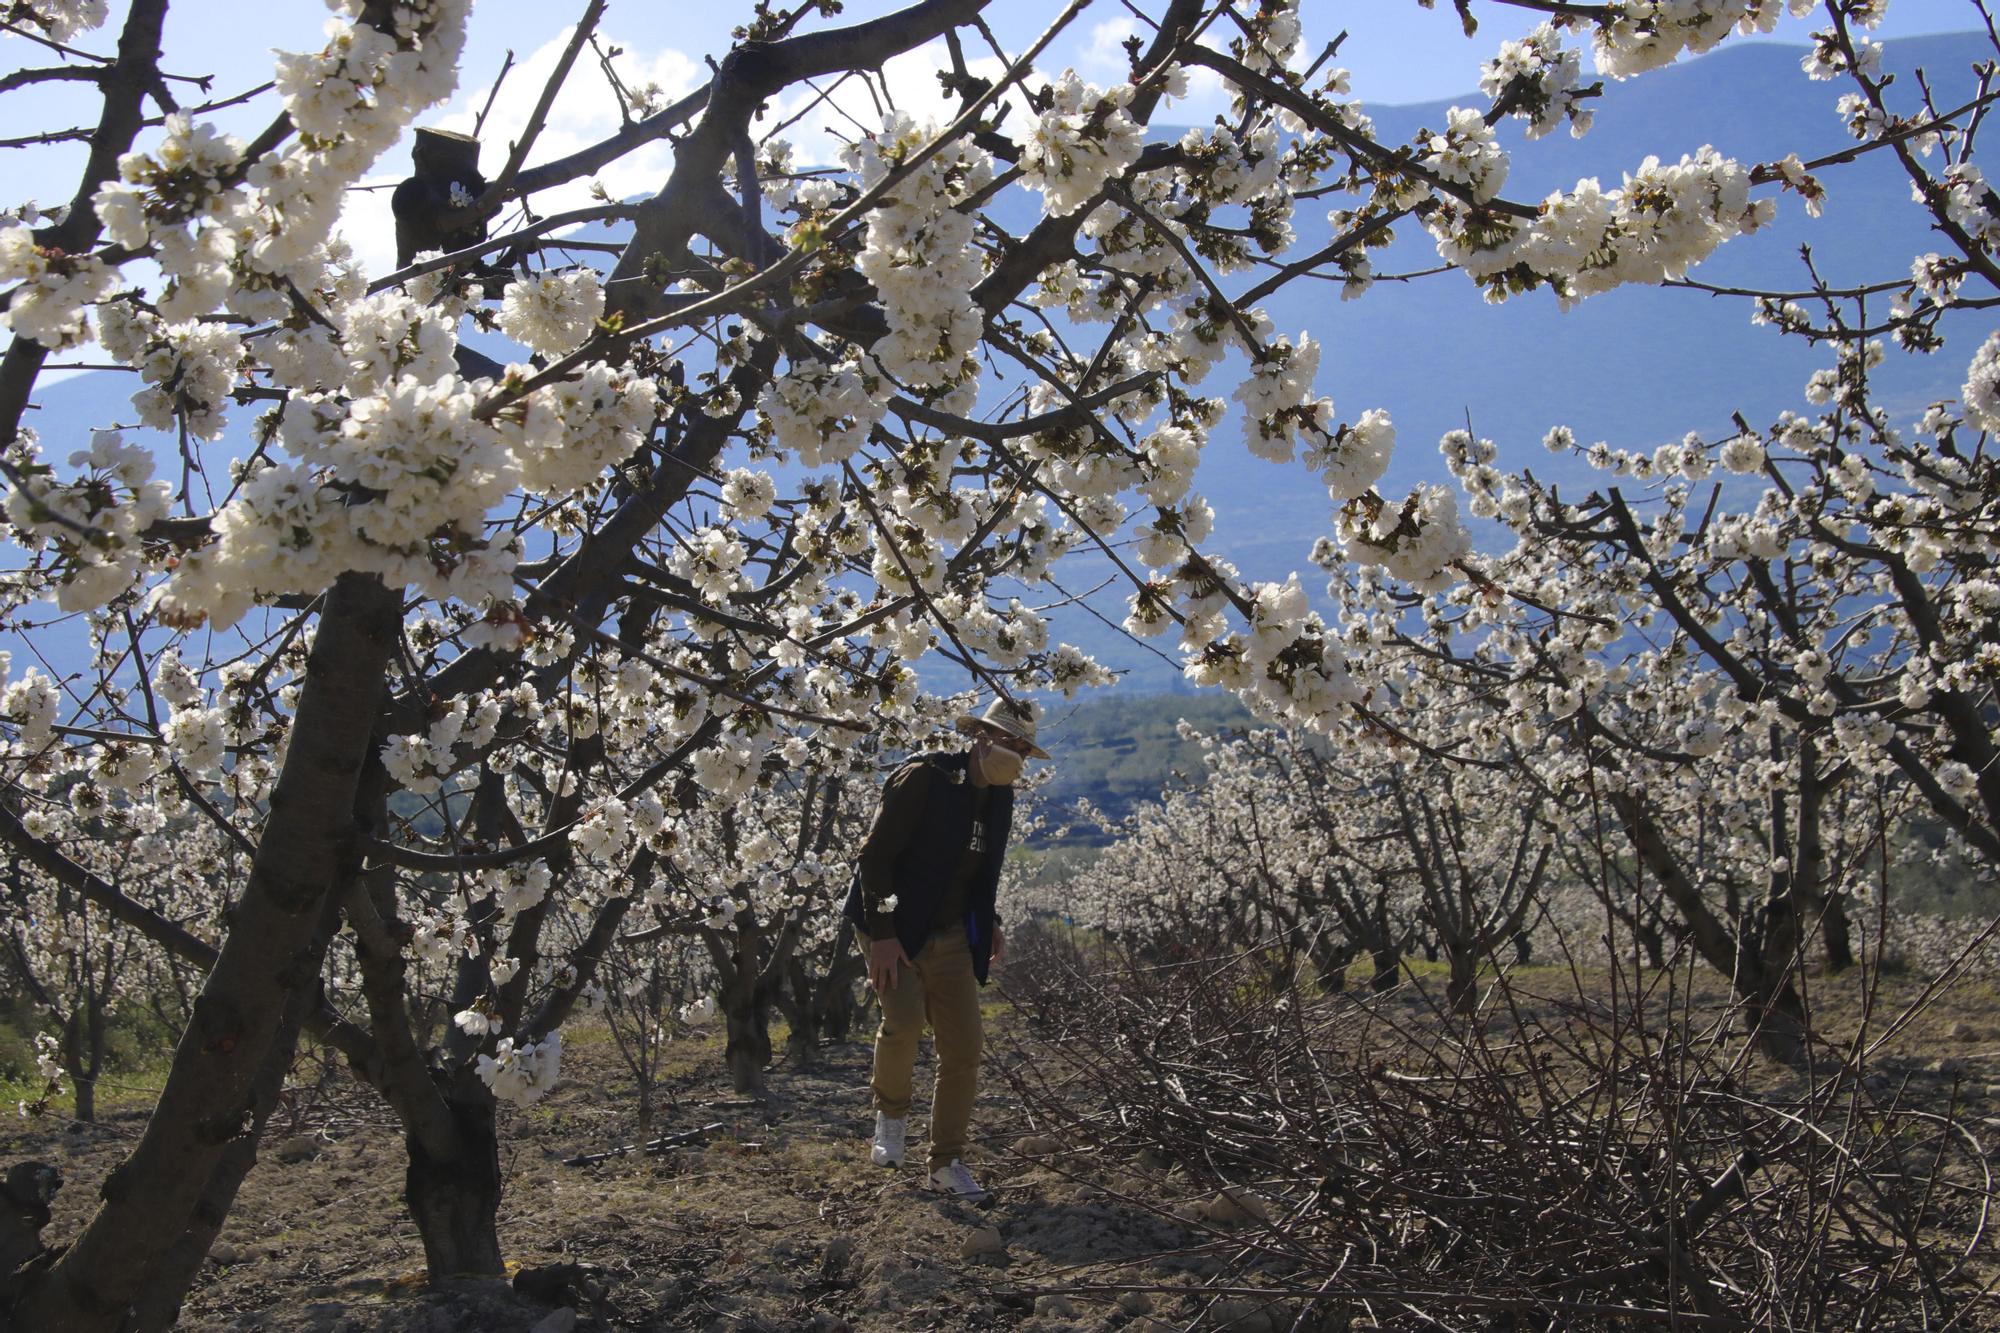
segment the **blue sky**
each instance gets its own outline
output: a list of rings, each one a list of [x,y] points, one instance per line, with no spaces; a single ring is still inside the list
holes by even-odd
[[[1367,102],[1404,103],[1452,97],[1474,88],[1479,64],[1506,38],[1533,27],[1540,15],[1489,2],[1476,7],[1484,25],[1476,38],[1463,38],[1450,0],[1428,9],[1413,0],[1304,0],[1308,45],[1313,50],[1343,31],[1348,34],[1338,60],[1353,71],[1354,94]],[[516,61],[486,131],[489,158],[497,159],[534,98],[583,0],[481,0],[475,11],[457,96],[424,121],[468,128],[510,49]],[[271,49],[308,49],[319,45],[327,11],[313,0],[245,4],[235,0],[183,0],[168,13],[166,66],[174,73],[215,74],[214,96],[233,96],[269,76]],[[669,97],[705,78],[704,58],[727,50],[730,28],[748,14],[748,3],[649,3],[615,0],[600,31],[621,49],[620,72],[630,83],[656,82]],[[1115,80],[1124,62],[1117,43],[1136,26],[1128,10],[1112,0],[1096,0],[1056,45],[1046,66],[1073,65],[1100,83]],[[585,59],[534,154],[537,161],[593,141],[617,126],[617,111],[605,84]],[[80,145],[9,151],[0,209],[30,198],[46,204],[64,201],[75,187]],[[20,130],[91,122],[95,109],[87,93],[72,85],[44,85],[5,95],[7,121]],[[1882,34],[1896,36],[1976,27],[1977,15],[1968,0],[1895,0]],[[386,261],[388,242],[386,192],[358,197],[345,229],[373,270]],[[987,11],[998,37],[1010,53],[1028,44],[1059,6],[1002,0]],[[608,171],[604,184],[620,197],[652,192],[663,178],[669,159],[664,145],[654,145]],[[935,98],[935,54],[918,54],[891,66],[888,85],[913,103]],[[273,103],[262,97],[254,106],[218,113],[226,127],[247,137],[268,121]],[[42,63],[44,52],[19,39],[0,36],[0,69]],[[898,9],[897,0],[848,0],[839,24]],[[828,126],[807,123],[796,137],[804,159],[830,140]],[[1205,121],[1217,104],[1198,95],[1169,114],[1186,121]],[[381,160],[380,184],[403,176],[408,157],[398,148]],[[1812,28],[1807,21],[1787,19],[1777,35],[1797,42]],[[85,37],[85,49],[110,49],[114,27]],[[543,199],[544,211],[570,206],[581,199]]]

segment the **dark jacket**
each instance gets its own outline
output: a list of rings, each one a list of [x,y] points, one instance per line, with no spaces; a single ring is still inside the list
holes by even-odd
[[[975,790],[968,772],[967,754],[927,753],[912,758],[894,772],[885,785],[882,805],[863,847],[843,914],[866,934],[885,939],[888,927],[913,959],[941,923],[933,922],[939,899],[956,873],[971,836]],[[986,849],[978,871],[967,890],[966,929],[978,981],[986,983],[997,916],[995,900],[1010,829],[1014,792],[1010,786],[989,786]],[[874,909],[892,892],[898,901],[891,916]]]

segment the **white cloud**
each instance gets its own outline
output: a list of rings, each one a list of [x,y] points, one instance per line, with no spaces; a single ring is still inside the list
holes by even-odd
[[[1097,23],[1092,28],[1088,44],[1080,58],[1080,71],[1099,81],[1110,80],[1124,81],[1130,78],[1130,60],[1123,46],[1125,41],[1137,34],[1137,25],[1129,15],[1121,15]]]

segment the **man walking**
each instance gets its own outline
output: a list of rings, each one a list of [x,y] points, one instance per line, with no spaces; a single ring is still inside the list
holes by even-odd
[[[932,1108],[927,1180],[936,1191],[975,1198],[985,1197],[964,1161],[983,1041],[978,991],[1005,950],[994,901],[1011,823],[1014,785],[1027,757],[1050,758],[1035,742],[1035,721],[1027,707],[999,698],[981,714],[964,714],[956,725],[973,740],[964,753],[921,753],[899,766],[886,783],[880,809],[865,843],[844,912],[861,933],[883,1015],[874,1050],[872,1087],[876,1116],[871,1159],[878,1165],[899,1166],[903,1160],[914,1065],[920,1035],[927,1022],[933,1031],[938,1063]]]

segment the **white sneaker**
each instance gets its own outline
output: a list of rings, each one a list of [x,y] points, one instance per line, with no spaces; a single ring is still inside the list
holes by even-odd
[[[904,1161],[907,1124],[906,1119],[896,1119],[877,1112],[870,1160],[877,1166],[899,1167]]]
[[[934,1170],[929,1177],[930,1187],[935,1191],[972,1200],[984,1200],[990,1192],[979,1186],[970,1171],[961,1160],[955,1159],[946,1166]]]

